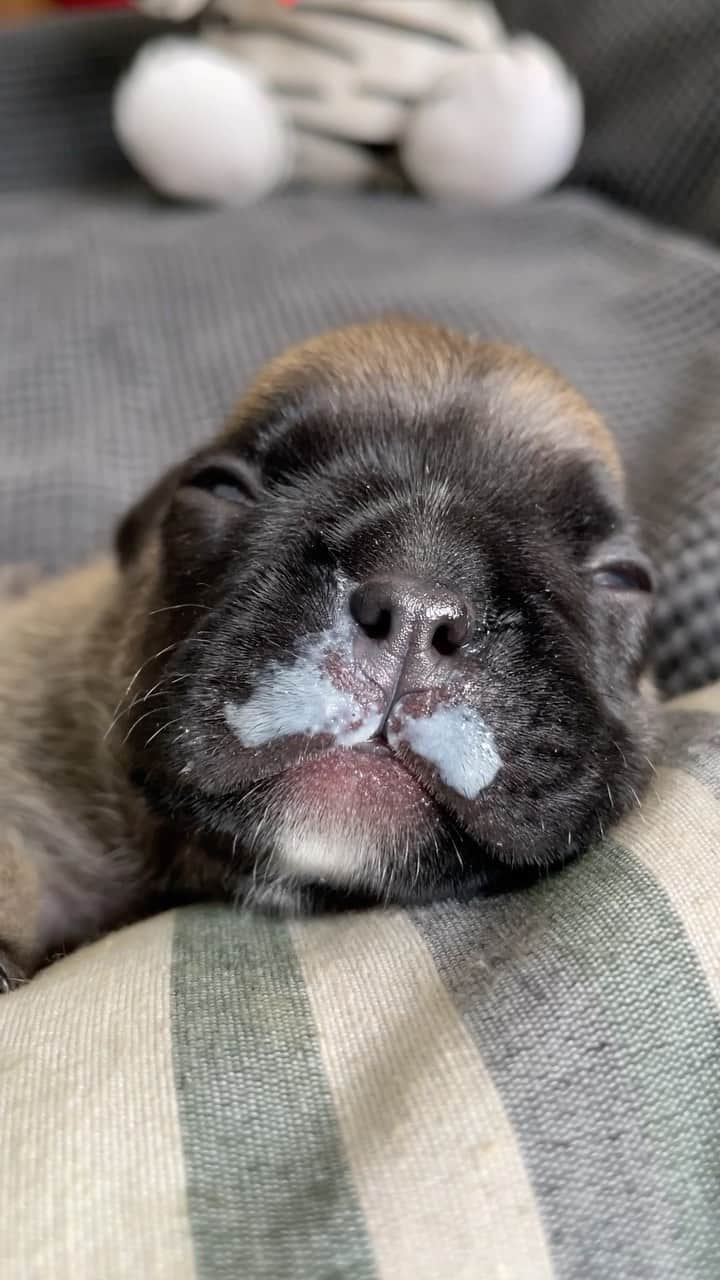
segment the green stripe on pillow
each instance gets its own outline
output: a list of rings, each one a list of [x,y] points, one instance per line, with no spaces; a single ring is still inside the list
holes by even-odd
[[[644,865],[666,894],[683,926],[714,1000],[716,1008],[720,1009],[720,895],[718,851],[720,847],[720,796],[696,776],[683,770],[660,767],[655,783],[644,799],[642,806],[626,819],[615,833],[615,839],[625,847]]]
[[[356,1277],[361,1280],[375,1276],[371,1248],[340,1145],[333,1106],[319,1059],[317,1039],[303,981],[285,925],[221,907],[199,907],[178,913],[173,958],[172,1031],[177,1091],[187,1170],[188,1202],[199,1280],[316,1280],[320,1277]]]

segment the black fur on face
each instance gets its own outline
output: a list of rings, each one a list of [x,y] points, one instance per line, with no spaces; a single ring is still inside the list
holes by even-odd
[[[221,440],[173,471],[124,522],[117,539],[128,582],[140,597],[136,658],[145,664],[134,688],[134,724],[127,736],[128,766],[154,808],[217,860],[226,891],[263,902],[328,903],[339,895],[404,902],[503,886],[568,860],[634,804],[648,776],[652,701],[642,677],[650,614],[651,572],[635,543],[605,439],[583,427],[584,404],[527,357],[513,357],[498,379],[504,349],[481,348],[442,331],[388,324],[355,330],[327,354],[321,344],[270,373]]]

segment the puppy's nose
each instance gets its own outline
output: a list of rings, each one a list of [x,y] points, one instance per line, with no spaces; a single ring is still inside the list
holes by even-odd
[[[379,644],[387,642],[407,649],[411,648],[418,654],[449,656],[460,648],[470,632],[472,619],[470,605],[461,594],[440,584],[402,576],[390,575],[372,578],[354,590],[349,601],[352,616],[365,635]]]

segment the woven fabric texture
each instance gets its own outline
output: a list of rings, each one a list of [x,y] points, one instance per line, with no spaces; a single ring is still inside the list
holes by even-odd
[[[20,189],[51,188],[57,184],[87,185],[128,179],[132,173],[113,136],[111,121],[111,101],[114,84],[142,42],[169,29],[165,26],[129,12],[107,13],[52,17],[28,24],[0,28],[0,193]]]

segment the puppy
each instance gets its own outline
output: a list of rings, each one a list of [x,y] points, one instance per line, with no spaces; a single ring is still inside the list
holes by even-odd
[[[4,609],[0,626],[0,961],[6,988],[30,975],[48,956],[169,901],[217,895],[262,908],[297,912],[379,902],[407,903],[504,889],[573,856],[638,799],[650,766],[654,696],[644,673],[652,591],[652,573],[633,536],[616,447],[601,420],[557,375],[520,350],[475,342],[432,325],[393,319],[336,331],[293,348],[262,371],[221,435],[162,478],[121,523],[116,556],[39,587]]]

